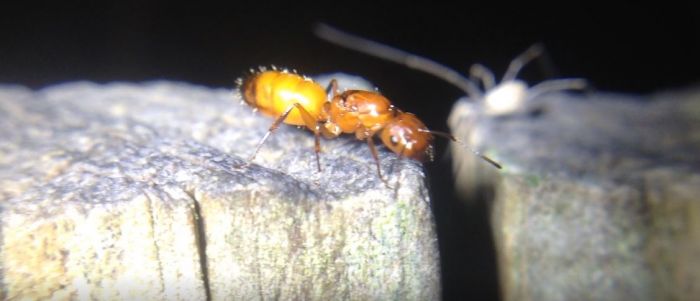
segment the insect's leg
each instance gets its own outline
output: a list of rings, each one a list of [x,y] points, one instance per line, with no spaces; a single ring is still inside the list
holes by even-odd
[[[301,104],[295,102],[294,106],[298,109],[306,126],[306,127],[314,132],[315,142],[315,147],[314,147],[316,158],[318,171],[321,172],[320,155],[320,124],[318,118],[314,118]]]
[[[314,129],[314,133],[315,143],[314,148],[317,165],[317,168],[318,172],[321,172],[320,155],[320,150],[321,152],[320,145],[320,129],[321,123],[317,122],[315,127]]]
[[[391,187],[390,186],[388,182],[383,176],[381,172],[380,160],[379,159],[378,153],[374,144],[373,140],[373,136],[370,136],[366,138],[366,139],[377,168],[377,172],[379,179],[383,182],[384,182],[387,187]]]
[[[332,79],[329,83],[326,89],[326,94],[328,95],[328,99],[329,101],[333,99],[336,96],[340,94],[338,88],[338,84],[336,79]]]
[[[484,66],[480,64],[473,64],[470,69],[470,79],[474,80],[474,81],[482,83],[485,90],[487,91],[491,89],[495,86],[495,77],[493,73],[489,69]]]
[[[395,171],[397,161],[398,162],[399,162],[405,158],[404,153],[406,149],[406,145],[402,145],[400,150],[398,153],[398,158],[392,161],[389,169],[391,173],[396,174],[397,176],[396,182],[394,188],[393,186],[394,191],[394,195],[397,196],[398,194],[398,189],[400,188],[401,172],[399,169],[399,171]],[[393,188],[387,184],[387,181],[384,181],[386,185],[389,188]],[[399,167],[400,168],[400,164]]]
[[[550,80],[544,81],[534,86],[529,90],[528,95],[529,98],[534,98],[542,94],[554,91],[571,90],[583,90],[587,88],[588,84],[585,79],[575,78],[570,79],[560,79]]]
[[[253,154],[250,156],[246,165],[248,165],[254,160],[262,146],[272,133],[272,132],[276,130],[279,126],[287,117],[291,111],[296,107],[292,105],[287,108],[281,115],[277,117],[261,140],[258,143]]]
[[[539,43],[533,45],[526,50],[511,61],[506,72],[503,77],[502,82],[514,80],[519,72],[524,66],[535,58],[542,54],[544,50],[543,46]]]

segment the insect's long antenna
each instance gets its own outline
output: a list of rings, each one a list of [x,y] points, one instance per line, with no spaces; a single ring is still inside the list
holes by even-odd
[[[390,61],[396,63],[427,73],[444,80],[467,93],[471,99],[480,99],[481,93],[476,85],[470,80],[453,69],[427,58],[412,54],[402,50],[364,38],[344,32],[323,23],[320,23],[315,26],[314,31],[317,36],[331,43],[353,50]]]
[[[531,61],[541,55],[544,51],[544,45],[537,43],[528,48],[514,59],[510,63],[507,70],[503,76],[502,82],[511,81],[515,79],[517,75],[524,66]]]
[[[448,133],[437,131],[419,129],[418,131],[440,136],[449,139],[454,142],[457,143],[471,151],[475,155],[499,169],[503,169],[502,168],[501,164],[475,150],[467,145],[459,139]]]

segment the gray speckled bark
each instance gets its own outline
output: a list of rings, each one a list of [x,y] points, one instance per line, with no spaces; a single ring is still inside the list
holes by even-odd
[[[461,152],[455,163],[458,185],[464,193],[494,189],[492,224],[498,253],[503,297],[507,300],[700,300],[700,135],[700,91],[696,90],[658,94],[646,98],[599,93],[580,98],[557,94],[540,99],[523,113],[495,118],[483,115],[478,105],[461,101],[456,105],[450,120],[453,131],[504,164],[505,169],[499,173],[475,160],[472,154]]]
[[[0,262],[3,299],[58,299],[181,300],[280,299],[329,300],[334,299],[426,300],[439,298],[439,266],[435,231],[421,165],[406,159],[394,163],[395,156],[383,150],[380,154],[385,172],[393,165],[392,183],[400,176],[400,189],[387,189],[377,177],[367,146],[352,137],[322,141],[322,173],[316,173],[312,135],[304,130],[284,125],[263,148],[254,165],[244,169],[241,165],[272,121],[239,104],[240,96],[230,89],[217,90],[170,82],[96,84],[80,81],[35,91],[16,86],[0,86],[0,214],[2,231]]]

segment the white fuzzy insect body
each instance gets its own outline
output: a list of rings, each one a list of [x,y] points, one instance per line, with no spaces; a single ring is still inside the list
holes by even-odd
[[[470,70],[470,80],[477,82],[477,87],[482,86],[483,90],[476,93],[473,91],[467,91],[468,95],[474,100],[480,102],[483,107],[483,112],[488,115],[497,116],[517,113],[526,110],[530,101],[543,94],[556,91],[569,90],[582,90],[587,86],[587,82],[583,79],[576,78],[568,79],[557,79],[544,81],[532,87],[528,87],[527,83],[516,78],[521,69],[529,62],[542,54],[544,48],[539,44],[535,44],[529,48],[524,52],[512,60],[500,83],[496,83],[493,73],[486,67],[480,64],[473,64]]]
[[[515,112],[522,108],[528,95],[528,85],[523,81],[517,79],[501,84],[487,91],[482,98],[484,113],[495,116],[507,114]]]

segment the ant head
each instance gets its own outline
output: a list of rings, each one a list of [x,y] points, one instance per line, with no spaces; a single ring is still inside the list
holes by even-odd
[[[432,144],[433,136],[424,124],[413,114],[409,113],[399,112],[383,129],[380,135],[382,142],[391,150],[400,156],[407,157],[421,161],[425,161],[427,155],[431,158]]]

